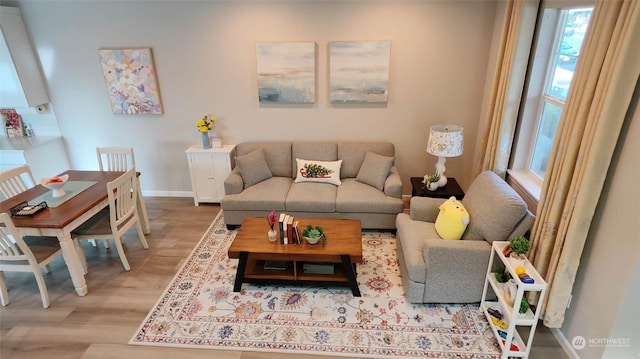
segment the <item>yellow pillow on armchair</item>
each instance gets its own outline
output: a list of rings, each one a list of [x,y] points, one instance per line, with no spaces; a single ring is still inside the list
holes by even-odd
[[[435,222],[435,229],[442,239],[446,239],[459,240],[462,236],[469,222],[470,218],[468,213],[462,204],[452,196],[439,207],[440,211]]]

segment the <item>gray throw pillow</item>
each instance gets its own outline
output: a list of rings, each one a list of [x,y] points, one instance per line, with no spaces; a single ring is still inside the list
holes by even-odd
[[[374,187],[382,191],[384,187],[384,184],[394,161],[394,157],[383,156],[370,151],[367,151],[364,159],[356,178],[356,180]]]
[[[258,149],[242,156],[237,156],[235,159],[244,183],[244,188],[246,188],[256,184],[272,177],[272,174],[267,164],[263,149]]]

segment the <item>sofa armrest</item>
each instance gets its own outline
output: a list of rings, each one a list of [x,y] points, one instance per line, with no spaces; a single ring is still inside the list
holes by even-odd
[[[386,196],[397,198],[402,198],[402,183],[401,178],[395,165],[390,168],[389,174],[385,181],[384,188],[384,192]]]
[[[244,188],[244,183],[239,171],[239,170],[236,166],[225,180],[224,183],[225,194],[229,195],[230,194],[237,194],[242,192]]]
[[[416,220],[434,223],[439,213],[439,207],[446,199],[426,197],[421,197],[415,196],[410,199],[410,215],[412,220]]]
[[[456,240],[434,239],[427,239],[424,241],[423,254],[425,263],[427,270],[427,277],[431,274],[440,275],[448,275],[477,276],[478,280],[482,283],[485,276],[488,265],[491,252],[491,244],[483,240]],[[436,271],[445,271],[448,273],[436,274],[433,269]]]

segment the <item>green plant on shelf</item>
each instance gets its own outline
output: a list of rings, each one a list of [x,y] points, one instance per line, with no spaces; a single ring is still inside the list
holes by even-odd
[[[496,281],[500,283],[504,283],[508,282],[509,279],[512,279],[512,277],[510,273],[505,268],[504,270],[493,273],[495,274]]]
[[[526,298],[523,295],[523,297],[520,304],[519,313],[522,314],[526,313],[530,306]]]
[[[517,254],[518,255],[522,255],[526,253],[529,249],[529,241],[523,236],[519,236],[515,237],[511,240],[509,245],[512,252]]]

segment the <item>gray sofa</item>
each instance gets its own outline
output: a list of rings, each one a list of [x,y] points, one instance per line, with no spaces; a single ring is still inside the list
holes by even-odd
[[[470,220],[461,240],[447,240],[439,237],[434,224],[439,212],[439,206],[446,200],[423,197],[412,197],[410,205],[410,214],[399,214],[396,221],[397,231],[397,246],[398,260],[404,287],[409,303],[467,303],[480,302],[491,249],[491,242],[496,241],[507,241],[516,236],[523,235],[529,230],[535,219],[523,200],[510,186],[493,172],[485,171],[474,180],[461,202],[469,214]]]
[[[225,180],[225,196],[220,200],[225,223],[229,229],[241,225],[246,216],[266,217],[270,211],[283,212],[297,217],[322,218],[360,219],[363,229],[395,229],[395,219],[397,214],[403,211],[402,190],[402,182],[393,161],[395,154],[394,144],[387,142],[249,142],[238,144],[236,148],[236,166]],[[339,185],[329,183],[307,182],[294,182],[299,171],[296,159],[323,161],[342,161],[339,172]]]

